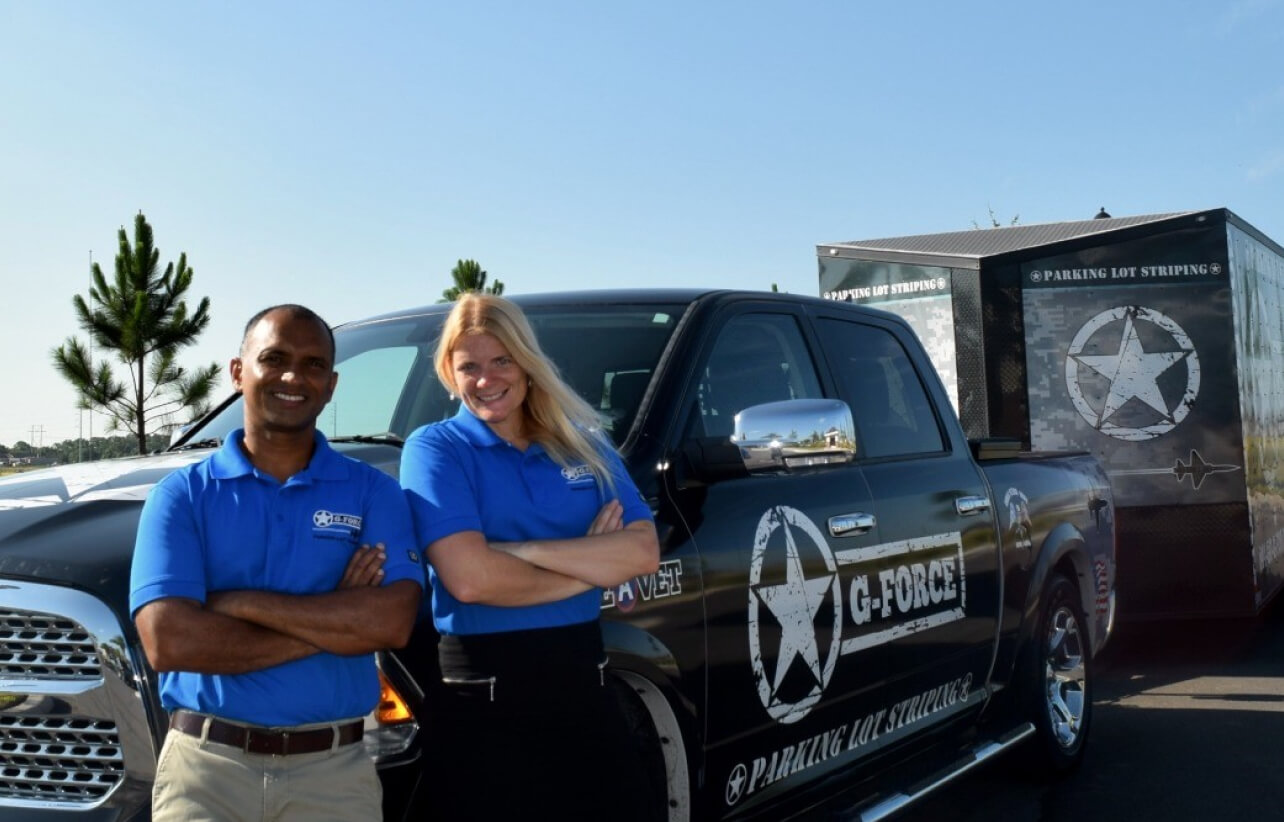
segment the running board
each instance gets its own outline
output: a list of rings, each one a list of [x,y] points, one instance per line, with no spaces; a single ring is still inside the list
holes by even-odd
[[[935,773],[909,787],[903,792],[897,792],[871,805],[859,807],[839,814],[835,818],[852,822],[876,822],[887,819],[907,807],[1033,735],[1036,731],[1031,723],[1023,723],[997,739],[978,743],[972,747],[971,751]]]

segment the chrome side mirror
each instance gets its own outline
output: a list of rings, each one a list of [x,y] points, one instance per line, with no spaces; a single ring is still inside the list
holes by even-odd
[[[802,399],[767,403],[746,408],[736,415],[731,443],[739,447],[744,467],[751,472],[792,470],[836,464],[846,464],[854,459],[856,452],[855,427],[850,409],[844,401],[833,399]]]

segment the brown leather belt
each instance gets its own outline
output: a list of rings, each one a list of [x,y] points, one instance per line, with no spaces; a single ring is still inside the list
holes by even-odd
[[[269,729],[236,724],[202,714],[180,709],[171,714],[170,728],[192,736],[201,737],[207,719],[209,721],[206,740],[238,748],[248,753],[282,756],[286,755],[312,753],[327,750],[334,746],[336,732],[339,746],[355,743],[363,737],[363,721],[357,720],[338,726],[299,731]]]

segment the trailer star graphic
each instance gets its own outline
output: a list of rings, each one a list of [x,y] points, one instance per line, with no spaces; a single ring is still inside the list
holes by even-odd
[[[1200,371],[1198,355],[1188,335],[1175,321],[1160,312],[1141,306],[1118,306],[1097,314],[1082,326],[1071,343],[1066,356],[1066,386],[1077,411],[1097,431],[1120,440],[1139,441],[1159,437],[1176,427],[1186,416],[1199,391]],[[1172,408],[1161,387],[1159,378],[1183,360],[1186,364],[1186,383],[1183,395]],[[1110,384],[1103,404],[1099,410],[1089,402],[1081,381],[1081,365],[1106,379]],[[1147,351],[1138,330],[1138,322],[1151,324],[1171,340],[1171,350]],[[1086,354],[1095,337],[1111,333],[1106,327],[1123,322],[1116,352],[1108,354]],[[1145,424],[1124,424],[1122,412],[1133,399],[1152,410],[1152,421]]]

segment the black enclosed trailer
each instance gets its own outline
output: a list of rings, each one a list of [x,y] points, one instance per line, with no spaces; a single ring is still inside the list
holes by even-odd
[[[1279,591],[1284,577],[1284,249],[1226,208],[879,239],[818,246],[821,294],[826,298],[870,304],[904,315],[919,334],[939,370],[969,437],[1013,437],[1035,450],[1085,449],[1098,456],[1112,479],[1118,512],[1119,613],[1126,618],[1253,615]]]

